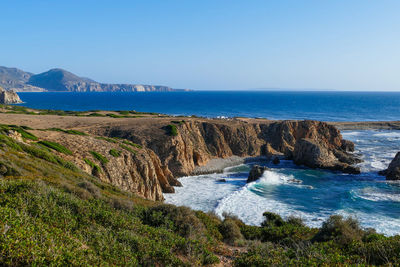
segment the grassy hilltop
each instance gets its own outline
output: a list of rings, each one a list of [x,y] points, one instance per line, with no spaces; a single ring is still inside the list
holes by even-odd
[[[241,266],[298,265],[400,265],[400,236],[390,237],[375,233],[374,229],[361,229],[357,221],[333,215],[320,229],[306,227],[299,218],[283,219],[277,215],[269,212],[264,213],[265,221],[261,226],[248,226],[233,216],[228,215],[222,220],[214,215],[153,201],[146,200],[104,182],[84,172],[72,163],[60,158],[57,153],[72,153],[69,148],[44,140],[38,140],[29,127],[17,125],[0,125],[0,265],[119,265],[142,266],[194,266],[223,264]],[[102,162],[104,156],[93,153],[93,159]],[[118,151],[110,151],[110,155],[118,157]],[[85,133],[75,132],[71,135],[80,135]],[[16,139],[15,132],[21,137]]]

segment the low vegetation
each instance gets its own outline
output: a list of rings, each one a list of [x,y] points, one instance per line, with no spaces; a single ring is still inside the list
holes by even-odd
[[[92,169],[92,175],[97,176],[101,173],[101,167],[98,166],[98,165],[94,163],[90,160],[86,158],[84,158],[84,162],[89,165]]]
[[[19,133],[20,134],[22,138],[34,141],[37,141],[38,139],[36,136],[26,130],[32,130],[32,129],[26,126],[8,125],[0,125],[0,132],[4,134],[7,134],[11,132],[9,131],[14,131]]]
[[[32,109],[17,105],[0,105],[0,108],[4,110],[0,112],[6,113],[17,114],[40,115],[46,115],[69,116],[75,116],[82,117],[86,116],[93,117],[101,117],[124,118],[135,118],[142,117],[142,115],[149,115],[158,116],[162,114],[151,112],[124,111],[116,111],[116,113],[111,113],[103,114],[98,112],[101,112],[97,110],[95,111],[69,111],[59,110],[37,109]]]
[[[77,135],[86,136],[87,134],[83,132],[76,130],[66,130],[58,128],[51,128],[47,130],[56,131],[63,132],[69,134]]]
[[[72,151],[71,151],[62,145],[55,142],[54,142],[43,140],[44,141],[39,141],[38,143],[49,148],[59,152],[67,155],[71,155],[73,154]]]
[[[142,146],[140,145],[127,140],[122,140],[122,143],[128,145],[129,145],[136,148],[141,149],[142,149]]]
[[[106,137],[98,136],[99,137],[94,137],[99,140],[103,140],[111,143],[115,143],[119,142],[115,139]]]
[[[125,144],[120,144],[120,147],[132,153],[132,154],[136,154],[137,152],[137,151],[128,146],[124,145]]]
[[[176,136],[178,135],[178,131],[176,125],[171,124],[166,126],[166,131],[168,135],[172,136]]]
[[[174,120],[170,122],[176,124],[181,125],[185,123],[185,121],[183,120],[180,121]]]
[[[92,156],[103,164],[104,164],[108,163],[108,159],[106,157],[99,153],[95,151],[90,151],[90,152]]]
[[[120,157],[121,155],[121,151],[115,149],[111,149],[109,152],[109,154],[113,156],[114,157]]]
[[[235,266],[358,266],[373,265],[400,266],[400,235],[389,237],[377,233],[372,229],[363,229],[355,219],[335,215],[326,220],[319,229],[308,227],[298,217],[285,218],[270,212],[263,213],[265,219],[261,226],[248,226],[235,216],[224,214],[222,219],[213,214],[142,199],[97,179],[102,170],[92,159],[85,158],[84,162],[92,169],[92,175],[87,174],[73,164],[58,157],[56,151],[63,153],[66,148],[59,144],[47,141],[38,141],[20,142],[6,135],[10,130],[23,129],[29,133],[30,129],[13,125],[0,125],[0,265],[13,266],[81,265],[156,266],[200,266],[217,264],[222,256]],[[124,143],[123,140],[109,139],[117,142],[122,148],[135,153],[136,146]],[[92,157],[104,165],[108,161],[106,156],[91,150]],[[121,156],[121,150],[109,149],[110,156]],[[232,245],[237,252],[232,254]]]

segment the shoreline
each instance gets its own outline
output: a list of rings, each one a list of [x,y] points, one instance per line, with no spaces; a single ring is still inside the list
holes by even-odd
[[[241,164],[260,161],[266,161],[267,157],[263,156],[253,157],[248,157],[230,156],[232,157],[224,158],[215,158],[208,161],[205,165],[201,166],[197,166],[191,174],[190,176],[194,176],[201,175],[217,173],[223,173],[223,172],[225,168],[237,166]]]

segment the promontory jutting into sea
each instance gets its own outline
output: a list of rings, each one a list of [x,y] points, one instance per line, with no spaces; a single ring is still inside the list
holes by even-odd
[[[5,1],[1,5],[0,23],[2,27],[0,74],[0,266],[208,266],[212,267],[321,266],[400,266],[400,34],[400,1],[391,0],[379,1],[209,1],[84,1]]]

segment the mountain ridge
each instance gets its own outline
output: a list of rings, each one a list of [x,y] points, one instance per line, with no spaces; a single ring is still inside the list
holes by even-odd
[[[50,92],[150,92],[148,91],[159,92],[187,91],[191,91],[187,89],[174,89],[168,86],[158,85],[128,84],[115,84],[101,83],[88,78],[81,77],[66,70],[59,68],[54,68],[42,73],[36,74],[30,73],[17,68],[0,67],[0,85],[7,90],[13,90],[17,92],[41,92],[45,91]]]

